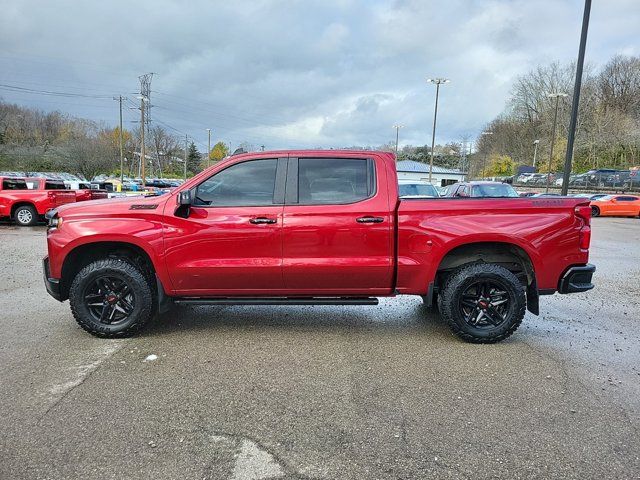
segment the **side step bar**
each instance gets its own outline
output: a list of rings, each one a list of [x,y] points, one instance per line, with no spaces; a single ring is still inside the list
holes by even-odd
[[[189,305],[378,305],[378,298],[368,297],[303,297],[299,298],[293,297],[226,297],[222,298],[179,298],[174,300],[174,304]]]

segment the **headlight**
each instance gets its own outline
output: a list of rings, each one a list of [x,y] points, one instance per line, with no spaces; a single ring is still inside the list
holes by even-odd
[[[62,218],[58,216],[57,210],[54,209],[49,211],[45,214],[45,218],[47,221],[48,228],[60,228],[63,222]]]

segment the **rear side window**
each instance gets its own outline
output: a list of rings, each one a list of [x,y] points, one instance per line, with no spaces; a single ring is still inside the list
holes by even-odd
[[[196,188],[194,204],[204,206],[261,206],[274,204],[274,194],[276,177],[277,159],[266,159],[264,160],[256,160],[235,164],[219,172],[203,182]]]
[[[4,179],[2,183],[3,190],[27,190],[28,187],[25,181],[21,179]]]
[[[66,190],[66,185],[62,182],[55,182],[45,181],[45,190]]]
[[[638,200],[638,197],[628,196],[620,196],[616,197],[617,202],[618,201],[634,201]]]
[[[298,170],[298,204],[343,204],[354,203],[370,197],[375,193],[375,175],[372,161],[364,159],[299,159]]]

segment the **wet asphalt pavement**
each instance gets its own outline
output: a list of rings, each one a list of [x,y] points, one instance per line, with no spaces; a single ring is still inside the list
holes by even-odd
[[[454,338],[436,315],[425,312],[418,298],[404,297],[383,300],[377,307],[178,307],[158,319],[139,337],[118,341],[95,339],[75,325],[67,303],[59,304],[45,293],[39,263],[45,251],[44,228],[0,227],[0,479],[64,478],[243,479],[286,478],[330,479],[497,478],[640,478],[640,220],[600,217],[594,220],[591,261],[597,265],[596,289],[589,293],[541,298],[541,317],[529,315],[513,337],[498,345],[468,345]]]

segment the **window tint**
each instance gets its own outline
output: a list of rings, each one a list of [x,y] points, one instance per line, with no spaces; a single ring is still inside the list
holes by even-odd
[[[272,205],[275,185],[277,162],[275,158],[274,159],[260,160],[249,161],[233,165],[209,178],[197,187],[194,201],[194,205],[229,206],[249,206]]]
[[[27,185],[25,181],[21,179],[4,179],[3,182],[3,189],[6,190],[24,190],[28,189]]]
[[[637,197],[629,196],[620,196],[616,197],[617,201],[635,201],[639,199]]]
[[[375,187],[373,168],[369,168],[370,163],[365,159],[299,159],[298,194],[300,204],[338,204],[353,203],[367,198],[373,195]]]
[[[66,188],[65,184],[62,182],[55,182],[45,181],[45,190],[65,190]]]

